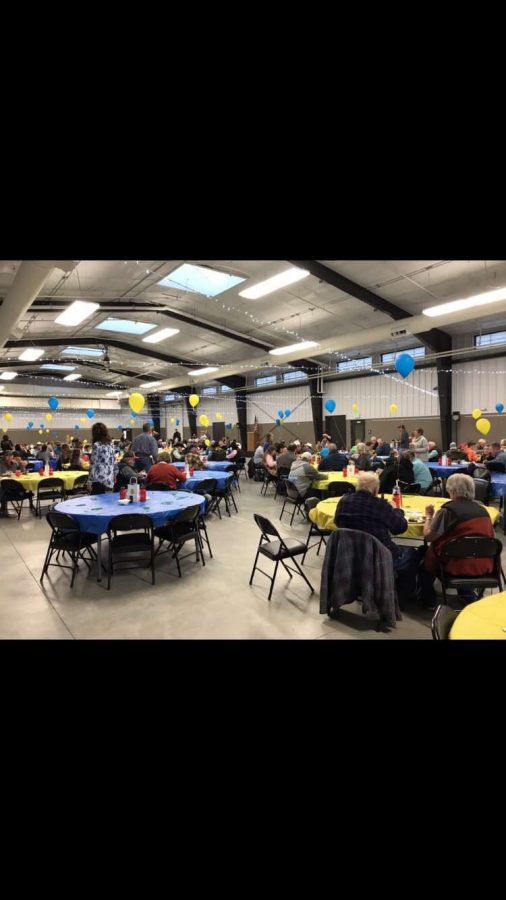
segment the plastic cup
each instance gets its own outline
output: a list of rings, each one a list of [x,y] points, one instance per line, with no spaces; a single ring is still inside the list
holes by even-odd
[[[346,478],[348,474],[347,469],[347,467],[344,467],[342,471],[343,477],[344,478]]]
[[[21,472],[18,468],[15,473],[16,477],[20,477],[21,476]]]

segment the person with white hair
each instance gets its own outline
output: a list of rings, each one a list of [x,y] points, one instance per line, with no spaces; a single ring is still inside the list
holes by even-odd
[[[434,507],[430,505],[426,507],[425,514],[424,537],[429,544],[429,548],[425,554],[424,563],[420,569],[418,583],[418,597],[424,607],[430,609],[436,608],[437,602],[434,586],[434,580],[439,571],[438,557],[446,543],[455,538],[470,536],[494,537],[493,525],[486,507],[475,500],[475,487],[473,478],[463,473],[456,473],[448,478],[446,486],[450,501],[446,503],[434,515]],[[446,572],[455,576],[487,575],[493,571],[493,560],[489,558],[463,559],[455,558],[446,562]],[[476,594],[471,588],[459,590],[459,597],[466,602],[477,599]]]
[[[288,479],[297,489],[299,493],[303,498],[307,498],[311,496],[318,496],[320,492],[310,492],[311,483],[315,480],[324,480],[327,476],[323,473],[320,474],[316,468],[310,464],[312,454],[307,450],[299,455],[292,464],[290,470]]]

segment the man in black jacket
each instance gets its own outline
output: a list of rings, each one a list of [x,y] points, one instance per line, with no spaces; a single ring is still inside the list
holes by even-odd
[[[130,482],[131,478],[139,479],[139,472],[134,468],[135,460],[135,453],[131,450],[126,452],[124,456],[118,465],[118,470],[114,486],[114,492],[119,492],[122,487],[127,487]]]
[[[344,455],[337,451],[337,447],[335,443],[328,444],[329,453],[326,457],[322,458],[318,468],[318,472],[333,471],[341,471],[347,466],[348,462],[347,458]]]

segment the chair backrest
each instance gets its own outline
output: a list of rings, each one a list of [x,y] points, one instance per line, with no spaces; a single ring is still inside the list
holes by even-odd
[[[340,482],[330,482],[327,490],[330,497],[338,497],[342,496],[347,493],[352,493],[356,491],[355,485],[351,483],[345,482]]]
[[[171,490],[170,486],[164,483],[159,482],[155,482],[148,485],[147,488],[152,491],[167,491]]]
[[[410,483],[400,482],[401,491],[403,494],[410,495],[420,494],[421,490],[421,485],[418,483]]]
[[[178,524],[186,522],[190,522],[195,521],[198,517],[201,509],[200,505],[193,505],[183,509],[178,513],[176,517],[172,518],[167,524],[169,525]]]
[[[482,536],[465,536],[450,540],[442,547],[439,555],[440,559],[451,558],[467,559],[480,558],[495,558],[500,557],[502,550],[502,544],[499,539]]]
[[[482,466],[475,466],[473,470],[472,475],[473,479],[478,479],[490,481],[491,479],[490,471],[486,467]]]
[[[124,514],[113,517],[110,522],[108,528],[108,533],[121,531],[122,532],[146,529],[151,530],[153,527],[153,522],[150,516],[143,514]]]
[[[291,499],[297,501],[302,502],[302,496],[299,492],[297,488],[294,484],[287,480],[285,483],[286,487],[287,496]]]
[[[54,530],[69,532],[80,532],[80,527],[78,521],[68,514],[53,511],[46,514],[46,519],[51,528]]]
[[[46,489],[51,490],[59,488],[64,489],[64,482],[61,478],[55,477],[46,477],[39,480],[37,487],[37,491],[44,490]]]
[[[491,484],[490,486],[490,481],[483,479],[473,477],[475,492],[475,500],[485,503],[487,500],[489,495]]]
[[[278,477],[283,478],[287,478],[289,475],[290,471],[290,467],[286,467],[282,466],[278,468],[277,473]]]
[[[281,536],[273,524],[266,518],[258,514],[254,514],[254,518],[257,525],[261,531],[263,536],[268,540],[268,535],[273,536],[284,544],[284,542]]]
[[[320,501],[318,497],[312,497],[314,498],[309,498],[304,501],[305,508],[309,511],[317,506]]]
[[[432,635],[435,640],[441,640],[448,639],[451,628],[455,620],[459,614],[459,610],[455,610],[447,605],[440,604],[437,609],[432,620],[431,627]]]
[[[217,485],[217,480],[213,478],[201,480],[192,490],[192,492],[201,495],[208,494],[213,495],[216,489]]]
[[[84,474],[79,476],[75,479],[73,486],[73,489],[84,485],[88,482],[88,477],[89,477],[87,473]]]
[[[19,482],[11,480],[9,481],[5,480],[4,485],[5,494],[8,500],[19,498],[19,499],[24,498],[26,494],[25,489]]]

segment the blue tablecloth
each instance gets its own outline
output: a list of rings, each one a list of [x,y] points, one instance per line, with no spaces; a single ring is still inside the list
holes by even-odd
[[[188,478],[182,487],[186,490],[192,491],[201,482],[213,478],[217,483],[218,489],[222,490],[228,480],[233,477],[233,472],[228,473],[220,471],[213,471],[209,472],[201,470],[194,471],[194,475]]]
[[[491,472],[491,487],[490,496],[493,498],[503,497],[506,496],[506,474],[501,473],[497,473]]]
[[[100,535],[105,533],[112,518],[117,515],[138,513],[151,516],[155,527],[162,527],[166,520],[175,517],[181,510],[194,505],[203,506],[206,502],[204,497],[184,491],[150,492],[148,488],[149,500],[145,503],[135,503],[124,505],[118,504],[119,494],[105,494],[86,497],[79,497],[62,502],[55,506],[56,511],[72,515],[79,523],[82,531]]]
[[[41,460],[28,460],[28,471],[39,472],[44,466],[44,462]]]
[[[466,472],[469,466],[469,462],[455,465],[443,466],[437,463],[430,462],[426,463],[431,471],[438,477],[447,478],[458,472]]]
[[[206,468],[207,471],[226,471],[230,467],[236,465],[231,461],[208,461]],[[174,464],[177,468],[184,469],[185,463],[183,462],[175,462]]]

